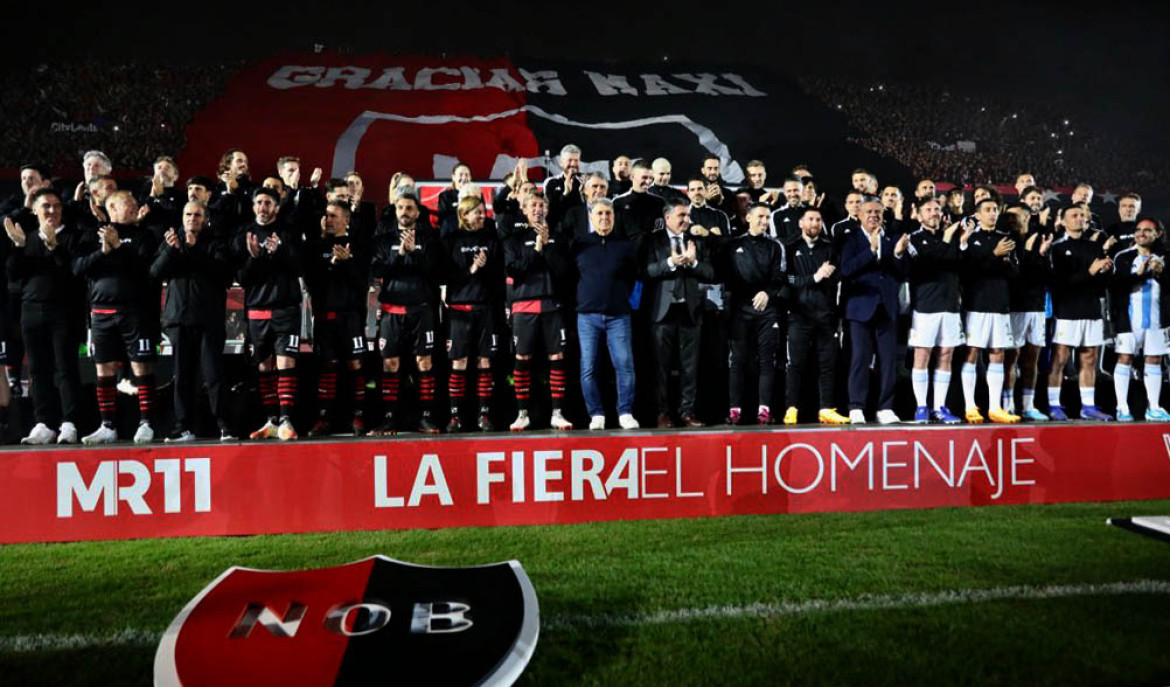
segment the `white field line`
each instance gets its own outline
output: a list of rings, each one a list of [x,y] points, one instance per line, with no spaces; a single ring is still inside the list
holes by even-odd
[[[740,606],[712,606],[627,614],[558,615],[544,618],[541,623],[541,631],[627,627],[681,623],[715,619],[768,618],[837,612],[910,609],[954,605],[963,605],[1005,600],[1035,600],[1144,594],[1170,594],[1170,581],[1139,580],[1131,582],[1050,586],[1020,586],[999,588],[946,590],[941,592],[894,595],[865,595],[853,598],[775,603],[757,603]],[[126,629],[107,635],[47,634],[0,636],[0,653],[24,653],[109,647],[149,647],[157,645],[162,633],[133,629]]]

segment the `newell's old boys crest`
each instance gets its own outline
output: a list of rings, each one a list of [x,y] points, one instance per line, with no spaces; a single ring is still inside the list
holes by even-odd
[[[539,631],[539,611],[535,591],[517,560],[475,567],[451,568],[419,566],[377,556],[334,568],[286,572],[230,568],[198,594],[175,618],[161,640],[154,663],[154,685],[377,685],[381,684],[510,685],[518,678],[533,654]]]

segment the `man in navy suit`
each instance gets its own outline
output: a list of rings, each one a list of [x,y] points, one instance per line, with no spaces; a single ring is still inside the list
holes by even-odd
[[[875,350],[881,385],[878,402],[877,421],[885,425],[900,422],[893,409],[896,374],[896,329],[899,287],[908,270],[908,236],[904,234],[896,242],[888,237],[882,224],[883,206],[874,198],[863,203],[860,211],[861,231],[852,232],[842,238],[841,253],[842,292],[845,318],[848,322],[852,349],[849,377],[850,422],[858,424],[865,423],[864,409],[869,389],[869,365]]]

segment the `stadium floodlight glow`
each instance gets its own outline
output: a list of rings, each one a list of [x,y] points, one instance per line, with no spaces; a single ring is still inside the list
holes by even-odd
[[[1058,156],[1063,154],[1063,149],[1057,151]]]
[[[1016,119],[1018,118],[1018,114],[1014,113],[1012,115],[1012,119]]]
[[[1070,122],[1068,119],[1063,120],[1063,125],[1067,126],[1071,123]]]

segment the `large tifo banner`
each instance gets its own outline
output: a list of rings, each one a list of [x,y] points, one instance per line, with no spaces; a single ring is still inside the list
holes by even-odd
[[[418,440],[140,447],[11,452],[0,455],[0,543],[179,536],[567,523],[612,520],[1170,498],[1170,427],[1145,424],[1006,428],[941,428],[667,433],[542,435]]]
[[[727,183],[742,183],[745,163],[755,157],[772,163],[771,185],[779,185],[788,169],[800,162],[812,164],[816,173],[846,185],[852,166],[867,165],[895,177],[887,162],[848,143],[845,118],[802,92],[795,84],[764,71],[715,65],[624,65],[382,55],[289,54],[248,66],[229,82],[223,95],[198,114],[186,132],[187,143],[179,165],[191,173],[212,173],[221,155],[230,148],[241,148],[250,156],[252,177],[273,173],[278,156],[298,155],[305,169],[320,167],[334,177],[355,169],[362,174],[370,197],[383,202],[388,182],[394,171],[405,171],[419,179],[448,179],[457,160],[470,165],[474,180],[500,179],[523,157],[534,167],[556,172],[555,158],[562,145],[572,142],[583,149],[582,170],[609,173],[610,161],[620,155],[650,158],[665,156],[674,163],[674,182],[685,183],[709,153],[721,157]]]

